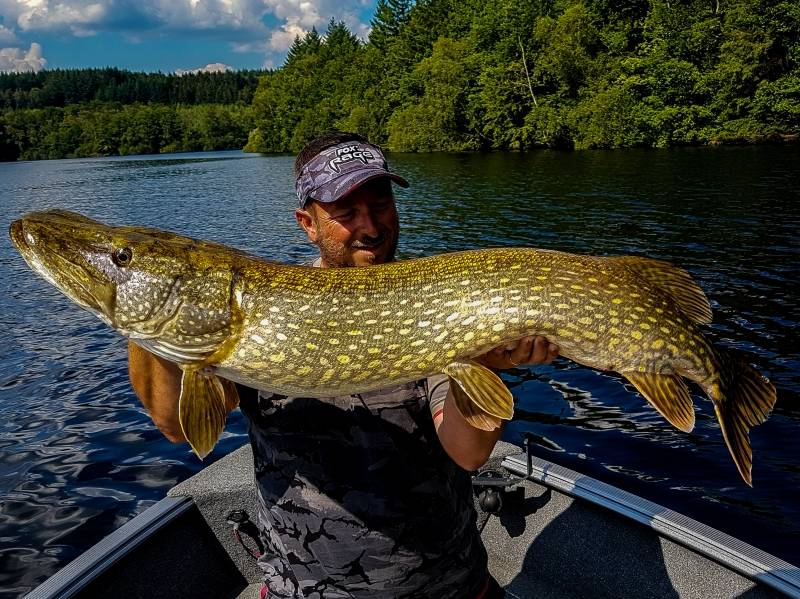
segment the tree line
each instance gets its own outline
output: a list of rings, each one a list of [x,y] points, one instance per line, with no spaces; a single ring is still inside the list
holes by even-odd
[[[239,104],[219,105],[173,106],[162,104],[87,103],[68,106],[6,111],[0,114],[0,160],[29,160],[97,156],[147,154],[187,151],[210,151],[242,148],[253,126],[252,112],[249,106]]]
[[[207,151],[242,148],[253,126],[250,105],[261,71],[186,74],[138,73],[112,68],[43,71],[36,73],[0,73],[0,160],[26,160],[189,151]]]
[[[253,100],[255,126],[245,149],[263,152],[297,151],[310,138],[332,128],[357,131],[395,151],[525,150],[538,147],[573,148],[665,147],[679,145],[780,139],[798,134],[800,127],[800,3],[791,0],[420,0],[379,0],[368,43],[360,43],[342,23],[331,22],[324,36],[314,30],[294,43],[283,67],[262,77]]]
[[[133,72],[114,68],[98,69],[66,69],[46,70],[38,72],[0,73],[0,109],[13,109],[57,107],[80,103],[97,102],[115,102],[123,104],[150,103],[177,105],[250,103],[262,71],[201,72],[197,73],[175,74]]]
[[[445,151],[647,147],[759,141],[796,137],[800,130],[800,3],[793,0],[405,0],[378,0],[369,39],[361,42],[343,23],[332,19],[323,34],[314,29],[293,44],[282,67],[273,71],[183,75],[131,73],[114,69],[60,70],[0,77],[0,159],[25,159],[243,147],[253,152],[296,152],[311,138],[332,129],[355,131],[394,151]]]

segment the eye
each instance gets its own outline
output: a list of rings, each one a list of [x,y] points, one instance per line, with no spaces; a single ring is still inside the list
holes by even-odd
[[[112,258],[115,264],[122,267],[126,266],[131,262],[133,253],[131,249],[126,247],[115,249],[112,255]]]

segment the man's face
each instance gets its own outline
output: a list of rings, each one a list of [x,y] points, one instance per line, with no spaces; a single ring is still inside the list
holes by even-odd
[[[373,264],[381,264],[393,260],[398,241],[399,221],[389,178],[379,178],[367,182],[336,202],[324,203],[312,201],[303,209],[298,209],[295,214],[299,224],[306,232],[310,240],[319,247],[323,267],[367,266]]]

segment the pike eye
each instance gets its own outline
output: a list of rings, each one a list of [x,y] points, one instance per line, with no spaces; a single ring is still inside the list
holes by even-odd
[[[115,249],[112,255],[112,258],[115,264],[122,267],[127,266],[131,262],[132,256],[132,250],[126,247]]]

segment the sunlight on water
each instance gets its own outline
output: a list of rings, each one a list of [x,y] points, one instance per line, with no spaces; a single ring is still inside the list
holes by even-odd
[[[789,147],[493,155],[394,155],[391,162],[413,185],[398,194],[403,230],[400,252],[404,258],[478,247],[525,245],[586,253],[643,255],[671,261],[689,270],[709,296],[716,318],[708,333],[717,343],[736,350],[770,377],[778,389],[778,403],[771,419],[753,432],[754,490],[742,484],[726,450],[709,401],[696,393],[697,426],[690,435],[674,430],[618,375],[587,370],[563,359],[550,366],[511,371],[504,375],[517,400],[517,416],[504,435],[515,443],[525,431],[535,434],[537,454],[682,512],[795,563],[800,563],[800,444],[796,443],[800,412],[800,365],[795,332],[800,321],[800,239],[799,150]],[[124,340],[88,313],[79,310],[29,270],[3,234],[0,243],[0,523],[0,595],[14,597],[26,592],[89,546],[162,497],[168,488],[202,467],[184,446],[172,445],[158,433],[129,388]],[[222,242],[281,261],[302,262],[315,254],[295,224],[290,156],[253,156],[232,152],[0,164],[0,202],[4,227],[23,212],[55,207],[76,210],[109,223],[148,225]],[[246,422],[236,412],[211,461],[246,442]]]

